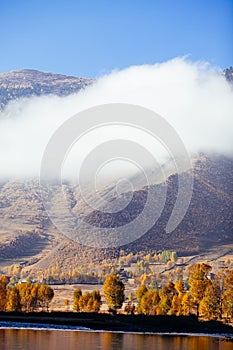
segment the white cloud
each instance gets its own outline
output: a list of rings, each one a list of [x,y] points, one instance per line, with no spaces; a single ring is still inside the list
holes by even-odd
[[[181,57],[161,64],[128,67],[121,71],[116,71],[99,79],[94,85],[79,93],[63,98],[52,96],[36,97],[11,103],[0,115],[0,176],[23,177],[39,175],[40,161],[47,143],[54,132],[68,118],[80,111],[98,104],[123,102],[140,105],[153,110],[166,119],[175,129],[190,152],[209,151],[232,153],[233,147],[232,135],[233,127],[233,89],[218,70],[205,63],[191,63]],[[82,141],[78,147],[79,163],[85,155],[86,150],[92,148],[101,141],[110,139],[119,135],[138,140],[139,136],[134,132],[130,133],[126,130],[107,130],[92,134]],[[149,148],[153,146],[153,141],[142,135],[141,139]]]

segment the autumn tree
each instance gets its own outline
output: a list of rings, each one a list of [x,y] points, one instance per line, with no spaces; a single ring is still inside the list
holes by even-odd
[[[101,302],[101,297],[99,291],[95,291],[91,292],[86,292],[84,295],[80,296],[79,303],[80,311],[89,312],[97,312],[100,310]]]
[[[12,287],[8,289],[7,297],[6,310],[7,311],[20,311],[21,309],[20,298],[19,289],[18,291],[17,287]]]
[[[27,312],[32,311],[33,307],[32,305],[35,304],[35,300],[32,299],[36,297],[35,296],[33,292],[32,294],[32,284],[29,282],[25,283],[22,283],[17,285],[17,288],[19,292],[20,298],[20,302],[22,309],[22,310]]]
[[[176,291],[174,283],[170,281],[166,286],[162,286],[164,287],[159,291],[160,301],[160,307],[161,311],[163,314],[167,314],[168,312],[172,307],[172,301],[174,296],[178,294],[178,292]]]
[[[146,284],[141,284],[136,291],[136,296],[138,303],[139,309],[140,307],[140,303],[143,296],[148,290],[148,288],[144,285]]]
[[[194,303],[192,295],[188,292],[187,292],[183,295],[182,299],[181,304],[182,315],[187,316],[191,315],[194,307]]]
[[[171,309],[171,313],[176,315],[178,316],[183,314],[182,301],[185,294],[185,288],[184,284],[182,280],[178,280],[174,285],[174,287],[177,293],[176,292],[172,299]]]
[[[222,298],[222,302],[223,310],[227,316],[233,318],[233,270],[231,270],[229,274],[224,280],[224,292]]]
[[[192,273],[191,273],[189,281],[190,291],[193,297],[197,312],[197,316],[199,316],[199,309],[200,303],[203,298],[205,294],[205,291],[207,287],[210,283],[210,281],[207,277],[208,274],[211,269],[211,267],[204,263],[200,263],[202,264],[198,264],[194,265]]]
[[[50,286],[42,284],[41,285],[30,283],[32,282],[28,282],[26,283],[22,283],[16,286],[17,289],[19,293],[22,310],[27,312],[36,310],[39,306],[43,309],[42,310],[46,309],[48,312],[49,305],[54,295],[53,289]]]
[[[184,282],[182,280],[178,280],[177,282],[176,280],[174,287],[177,292],[179,293],[177,294],[181,294],[185,293],[185,289]]]
[[[74,307],[73,305],[74,310],[79,312],[80,310],[80,305],[79,301],[81,296],[82,296],[82,291],[80,288],[74,291]]]
[[[38,300],[42,309],[46,309],[48,312],[49,306],[49,304],[52,300],[54,296],[54,292],[52,288],[51,287],[47,285],[42,284],[39,286],[38,293]]]
[[[157,290],[150,290],[143,294],[143,295],[140,301],[140,305],[139,310],[140,312],[146,315],[156,315],[159,305],[160,299],[159,294]]]
[[[93,302],[92,303],[92,312],[99,312],[102,302],[101,301],[101,296],[99,291],[97,290],[95,290],[90,293],[90,297]]]
[[[31,283],[30,286],[31,299],[31,303],[30,305],[31,311],[33,311],[37,309],[39,305],[38,304],[39,299],[38,295],[39,289],[40,288],[38,284],[35,284]]]
[[[216,281],[212,282],[210,280],[210,282],[207,286],[204,293],[204,296],[200,302],[200,314],[204,317],[208,319],[215,319],[219,317],[220,315],[220,304],[221,300],[220,289],[219,285]]]
[[[2,276],[0,276],[0,311],[5,311],[6,307],[7,297],[7,285],[9,281],[8,277],[4,275]]]
[[[107,277],[104,283],[103,288],[104,294],[110,311],[115,314],[117,311],[117,309],[121,308],[124,301],[124,291],[125,287],[123,283],[120,279],[118,275],[114,274],[112,274]]]
[[[90,293],[91,292],[86,292],[83,296],[81,289],[79,289],[74,292],[74,310],[78,311],[89,312],[99,312],[101,304],[101,296],[99,291],[95,290]]]
[[[178,316],[182,315],[183,312],[182,307],[183,294],[178,294],[174,295],[174,296],[172,300],[171,309],[171,313],[176,315]]]
[[[87,292],[86,293],[80,296],[79,299],[79,310],[82,312],[90,312],[91,306],[92,300],[91,302],[90,295],[90,294],[91,293]]]
[[[74,293],[74,298],[77,298],[81,296],[82,294],[82,290],[79,288],[75,290]]]

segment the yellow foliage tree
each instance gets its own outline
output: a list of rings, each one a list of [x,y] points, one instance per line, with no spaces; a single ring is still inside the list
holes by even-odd
[[[19,292],[20,298],[20,302],[22,309],[22,310],[27,312],[32,311],[34,303],[33,297],[34,298],[35,296],[33,292],[32,294],[32,284],[29,282],[25,283],[22,283],[16,286]]]
[[[185,289],[184,282],[182,280],[178,280],[175,284],[174,286],[176,290],[179,294],[181,294],[185,293]]]
[[[155,315],[157,314],[157,310],[159,307],[160,298],[159,295],[158,291],[154,290],[148,290],[142,297],[140,303],[140,312],[146,315]]]
[[[178,316],[182,315],[182,304],[183,294],[179,294],[177,295],[178,294],[174,295],[173,299],[172,300],[171,310],[172,314],[174,314]]]
[[[210,281],[205,290],[204,296],[202,300],[200,302],[200,314],[204,317],[208,319],[217,319],[220,315],[220,300],[221,302],[220,290],[219,286],[216,282],[212,282]]]
[[[198,264],[194,265],[192,273],[191,273],[189,281],[190,291],[193,297],[196,307],[197,312],[197,316],[199,316],[199,305],[205,294],[205,291],[207,287],[210,283],[210,281],[207,277],[208,274],[211,269],[212,268],[208,265],[203,263],[202,264]]]
[[[73,307],[75,311],[79,312],[80,310],[80,297],[82,296],[82,292],[80,288],[74,291],[74,305]]]
[[[182,311],[182,315],[187,316],[191,315],[192,313],[192,311],[194,307],[194,302],[192,297],[190,293],[186,292],[183,296],[182,298],[181,305]]]
[[[52,300],[54,296],[54,292],[52,288],[50,286],[42,284],[42,285],[39,286],[38,293],[38,300],[42,309],[46,309],[48,312],[49,306],[49,304]]]
[[[232,318],[233,318],[233,270],[231,270],[229,274],[224,280],[224,288],[225,290],[222,297],[222,304],[224,313]]]
[[[20,311],[21,309],[20,299],[20,295],[18,290],[17,287],[13,287],[8,289],[7,300],[6,307],[6,311]]]
[[[101,296],[99,291],[95,290],[90,293],[91,292],[86,292],[83,296],[81,289],[79,289],[74,292],[74,308],[76,311],[89,312],[99,312],[101,304]]]
[[[136,291],[136,296],[138,303],[138,304],[140,308],[140,303],[143,296],[148,290],[148,288],[144,285],[146,284],[141,284]]]
[[[159,291],[160,301],[160,305],[161,313],[163,314],[167,314],[168,312],[172,307],[172,301],[175,295],[179,294],[178,293],[175,288],[175,287],[174,283],[170,281],[170,282]]]
[[[112,274],[107,277],[104,283],[103,288],[104,293],[109,309],[109,311],[115,314],[117,311],[117,309],[121,308],[124,301],[124,291],[125,287],[123,283],[120,279],[118,275],[114,274]]]
[[[3,275],[4,276],[0,276],[0,311],[4,311],[6,310],[7,294],[7,284],[9,280],[8,280],[7,276]]]

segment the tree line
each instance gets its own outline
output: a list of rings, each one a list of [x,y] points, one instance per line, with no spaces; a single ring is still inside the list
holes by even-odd
[[[50,286],[43,284],[34,284],[30,282],[23,283],[13,286],[9,285],[9,278],[6,276],[0,276],[0,311],[18,311],[29,312],[38,310],[49,311],[49,305],[54,296],[54,291]]]
[[[195,314],[209,320],[212,319],[221,319],[224,314],[227,317],[233,318],[233,269],[224,278],[210,279],[209,274],[212,268],[208,265],[203,263],[194,265],[187,285],[181,280],[174,282],[170,281],[160,289],[156,286],[152,289],[147,287],[143,282],[136,291],[136,305],[131,301],[126,305],[124,311],[128,314],[132,314],[135,312],[146,315],[168,315],[187,316]],[[104,295],[110,312],[115,313],[121,308],[125,299],[124,291],[125,287],[118,275],[112,274],[106,278],[103,287]],[[99,291],[95,291],[82,295],[81,289],[74,292],[74,309],[77,311],[84,311],[99,312],[101,304],[101,297]]]
[[[125,307],[124,312],[133,314],[135,312],[147,315],[183,315],[188,316],[192,314],[203,317],[206,319],[220,319],[224,316],[233,318],[233,270],[228,271],[224,277],[211,279],[210,276],[211,267],[204,263],[193,265],[188,283],[181,280],[174,282],[170,281],[160,289],[155,284],[154,288],[150,288],[143,282],[136,291],[136,298],[137,302],[133,304],[133,298]],[[23,311],[48,310],[49,304],[53,298],[54,294],[53,290],[50,286],[43,284],[24,283],[13,286],[9,286],[9,280],[5,275],[0,278],[0,311]],[[114,314],[121,308],[125,299],[125,286],[118,275],[114,273],[106,277],[103,287],[104,296],[110,312]],[[83,293],[81,289],[77,289],[74,293],[74,310],[78,312],[99,312],[102,303],[100,291],[96,290],[89,292]]]
[[[144,283],[137,289],[136,296],[138,303],[138,312],[147,315],[159,315],[163,314],[174,315],[183,315],[187,316],[193,314],[204,317],[206,319],[221,319],[223,315],[233,318],[233,271],[232,269],[224,279],[210,279],[209,274],[212,268],[208,265],[203,263],[194,265],[191,272],[187,288],[181,279],[174,283],[170,281],[167,285],[163,286],[160,290],[156,289],[148,289]]]

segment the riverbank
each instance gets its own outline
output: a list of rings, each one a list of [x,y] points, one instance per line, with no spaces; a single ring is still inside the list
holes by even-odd
[[[61,312],[42,312],[26,313],[0,312],[0,321],[48,324],[74,326],[88,328],[92,330],[103,331],[139,332],[162,333],[178,333],[182,334],[186,333],[195,334],[227,334],[233,337],[233,327],[218,321],[200,321],[194,316],[155,316],[133,315],[118,315],[87,313]]]

